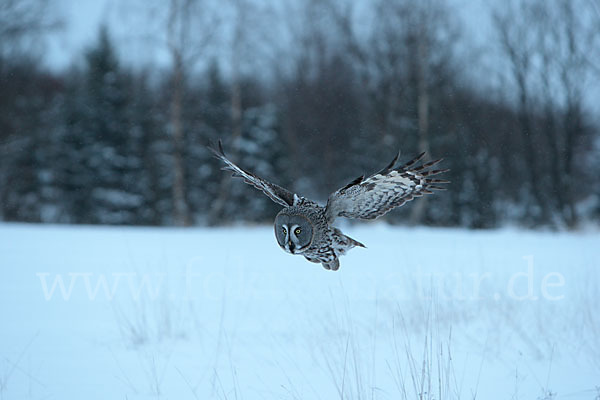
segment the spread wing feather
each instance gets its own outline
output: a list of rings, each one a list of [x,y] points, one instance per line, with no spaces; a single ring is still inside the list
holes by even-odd
[[[419,166],[415,165],[424,157],[425,153],[421,154],[404,165],[394,168],[399,155],[397,155],[387,167],[366,179],[362,176],[330,195],[327,203],[326,212],[327,217],[330,222],[340,216],[351,218],[374,219],[407,202],[425,194],[433,194],[432,190],[445,190],[441,185],[450,182],[446,180],[431,177],[449,170],[428,170],[443,160],[441,159],[430,161]]]
[[[285,207],[293,205],[301,199],[298,196],[290,191],[278,185],[269,182],[239,167],[227,158],[223,150],[221,140],[218,141],[218,148],[208,147],[215,156],[227,165],[221,169],[232,171],[234,177],[239,177],[243,178],[245,183],[249,184],[260,190],[273,201]]]

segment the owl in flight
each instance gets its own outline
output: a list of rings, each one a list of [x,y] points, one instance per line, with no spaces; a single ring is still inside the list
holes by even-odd
[[[222,169],[233,171],[233,176],[242,177],[245,182],[263,191],[270,199],[284,207],[276,216],[274,226],[276,239],[280,247],[289,253],[303,256],[309,261],[322,264],[325,269],[335,271],[339,269],[339,257],[355,246],[365,247],[363,244],[345,235],[337,228],[332,226],[333,221],[338,217],[366,219],[374,219],[407,202],[425,194],[433,194],[432,190],[446,190],[436,185],[450,183],[446,180],[430,178],[449,170],[427,170],[438,163],[443,159],[434,160],[419,166],[415,165],[424,157],[425,152],[403,165],[395,167],[399,153],[387,167],[365,179],[364,174],[330,195],[325,208],[278,185],[269,182],[239,167],[227,158],[219,140],[217,149],[209,147],[217,158],[227,165]]]

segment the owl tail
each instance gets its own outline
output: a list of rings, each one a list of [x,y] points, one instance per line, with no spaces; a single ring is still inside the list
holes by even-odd
[[[353,247],[361,247],[366,248],[366,246],[360,242],[346,235],[343,236],[347,239],[352,246]]]
[[[339,229],[334,227],[333,229],[335,233],[338,237],[338,239],[341,245],[342,254],[343,254],[348,250],[354,247],[361,247],[366,248],[366,246],[358,241],[342,233]]]

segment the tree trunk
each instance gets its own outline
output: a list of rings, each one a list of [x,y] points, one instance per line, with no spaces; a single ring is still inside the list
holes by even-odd
[[[417,48],[417,85],[418,129],[419,139],[418,143],[419,151],[429,153],[430,148],[429,141],[429,108],[428,79],[427,67],[428,63],[428,52],[427,39],[425,31],[426,27],[422,26],[419,34]],[[427,197],[425,196],[413,206],[410,218],[410,224],[415,225],[421,223],[424,217],[427,203]]]
[[[542,188],[540,182],[541,175],[539,170],[537,158],[537,151],[533,141],[533,128],[527,108],[526,98],[522,93],[521,98],[522,98],[519,113],[519,119],[521,127],[521,135],[525,150],[525,159],[527,166],[526,170],[528,179],[530,184],[530,191],[533,198],[539,207],[541,211],[540,215],[536,218],[531,210],[531,203],[530,206],[529,215],[533,217],[536,224],[542,221],[550,221],[546,201],[543,196]]]
[[[191,225],[189,210],[186,195],[185,170],[184,156],[185,136],[182,120],[183,86],[183,67],[181,57],[177,51],[173,51],[174,66],[173,89],[173,94],[171,100],[171,120],[173,144],[173,171],[174,177],[172,189],[172,194],[174,210],[174,224],[178,226],[187,226]]]
[[[583,130],[578,99],[577,100],[569,99],[569,103],[565,117],[565,137],[564,168],[562,186],[565,198],[565,209],[561,210],[565,221],[568,227],[572,229],[576,227],[578,223],[578,219],[575,204],[575,199],[573,187],[573,161],[576,149],[575,148],[577,141]]]
[[[242,92],[240,80],[239,61],[239,49],[235,44],[232,53],[232,78],[231,101],[232,142],[233,144],[242,136]],[[231,178],[229,174],[222,174],[219,186],[218,194],[212,205],[209,216],[209,224],[215,225],[222,220],[225,205],[230,195],[230,190]],[[242,33],[239,19],[235,31],[234,43],[240,43]],[[236,146],[234,145],[230,154],[233,154],[235,160]]]

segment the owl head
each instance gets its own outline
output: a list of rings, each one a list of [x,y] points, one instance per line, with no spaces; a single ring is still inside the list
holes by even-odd
[[[277,214],[274,225],[275,235],[278,243],[282,249],[291,254],[299,254],[305,251],[311,245],[313,238],[313,225],[306,215],[304,215],[298,210],[293,207],[289,207],[284,209]]]

